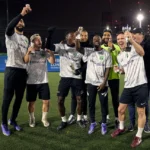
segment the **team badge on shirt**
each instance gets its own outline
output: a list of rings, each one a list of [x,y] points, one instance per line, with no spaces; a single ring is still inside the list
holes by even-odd
[[[104,56],[100,56],[100,58],[99,56],[100,60],[104,61],[102,60],[104,60]]]

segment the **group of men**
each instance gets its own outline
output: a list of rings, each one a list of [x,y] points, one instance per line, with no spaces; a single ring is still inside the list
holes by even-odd
[[[98,35],[93,36],[92,43],[89,42],[87,31],[80,27],[78,31],[74,32],[75,31],[68,32],[65,37],[65,40],[57,44],[52,44],[52,36],[55,28],[49,28],[49,34],[47,38],[46,49],[42,49],[42,42],[39,34],[35,34],[31,36],[29,45],[28,39],[23,35],[24,22],[22,18],[32,10],[27,5],[18,16],[11,21],[6,30],[6,43],[8,58],[6,66],[4,82],[4,94],[2,108],[2,122],[1,127],[4,135],[9,136],[10,132],[8,124],[13,125],[16,130],[20,132],[21,128],[16,122],[16,119],[20,108],[25,88],[27,83],[27,91],[26,98],[28,102],[29,120],[29,126],[34,128],[35,124],[34,108],[35,110],[35,101],[38,94],[43,103],[42,110],[42,121],[44,126],[48,127],[50,123],[47,121],[47,116],[49,108],[50,92],[48,81],[46,64],[47,60],[51,63],[55,63],[54,53],[50,50],[51,48],[60,55],[60,80],[57,93],[58,99],[58,108],[62,121],[56,130],[61,130],[67,127],[67,125],[75,122],[84,129],[90,120],[90,124],[88,134],[92,134],[94,131],[97,125],[95,118],[95,111],[96,95],[98,94],[100,102],[102,119],[100,122],[101,130],[101,134],[104,135],[107,133],[107,123],[109,123],[108,87],[110,88],[115,117],[114,121],[115,127],[115,131],[110,135],[114,138],[125,131],[124,120],[125,122],[125,112],[128,106],[131,125],[128,128],[129,132],[134,130],[135,122],[135,104],[137,105],[138,121],[138,131],[132,142],[131,146],[134,147],[138,146],[142,141],[142,137],[143,129],[146,133],[150,133],[150,129],[148,123],[148,102],[149,88],[150,70],[148,65],[149,63],[149,53],[150,43],[149,37],[144,36],[143,29],[137,28],[130,33],[129,31],[117,33],[117,41],[118,45],[112,42],[112,34],[111,30],[104,30],[102,38]],[[65,111],[65,107],[64,103],[70,89],[71,89],[71,112],[69,118],[67,119]],[[119,102],[119,82],[120,74],[125,74],[125,83],[123,91]],[[7,117],[9,106],[15,92],[16,97],[13,108],[12,115],[9,121],[7,123]],[[87,115],[87,102],[88,100],[89,116],[89,121]],[[74,116],[77,109],[77,118]],[[128,47],[127,42],[130,42],[130,47]]]

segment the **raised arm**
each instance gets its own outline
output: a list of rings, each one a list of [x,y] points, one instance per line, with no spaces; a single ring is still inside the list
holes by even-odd
[[[55,62],[55,59],[54,52],[48,49],[46,49],[46,50],[50,56],[50,57],[47,58],[48,61],[52,64],[56,63]]]
[[[27,14],[31,11],[31,8],[26,6],[26,7],[23,8],[20,14],[13,19],[8,25],[6,29],[6,35],[11,36],[14,34],[14,29],[20,20]]]
[[[144,56],[145,52],[144,54],[144,50],[142,46],[133,40],[132,35],[130,32],[125,32],[125,36],[128,37],[129,40],[132,45],[134,46],[135,50],[140,56]]]
[[[33,47],[29,47],[27,52],[25,56],[24,57],[24,62],[27,63],[30,61],[30,55],[33,50],[34,52],[34,48]]]

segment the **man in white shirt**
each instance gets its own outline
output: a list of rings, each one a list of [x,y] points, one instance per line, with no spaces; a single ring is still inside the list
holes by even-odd
[[[27,6],[22,9],[21,13],[17,16],[8,24],[5,35],[6,39],[7,56],[8,56],[7,60],[6,65],[4,80],[4,93],[2,105],[2,121],[1,128],[4,135],[8,136],[10,135],[10,131],[8,128],[8,124],[14,126],[15,130],[20,131],[21,127],[16,123],[16,120],[22,101],[26,85],[27,74],[26,71],[26,65],[23,60],[23,58],[27,50],[28,46],[28,39],[23,35],[23,31],[25,26],[25,24],[23,20],[23,17],[28,14],[31,10],[32,9],[28,6]],[[12,111],[12,114],[7,124],[7,117],[10,104],[13,98],[13,97],[15,93],[15,99]]]
[[[96,96],[98,92],[100,102],[101,104],[101,110],[102,116],[101,131],[102,135],[105,135],[107,131],[106,120],[106,118],[108,110],[108,85],[107,81],[110,69],[112,66],[112,59],[109,53],[110,52],[104,51],[106,50],[101,49],[100,44],[101,46],[101,40],[100,36],[96,35],[93,38],[93,44],[94,48],[84,48],[83,54],[84,52],[84,56],[83,58],[84,62],[87,62],[86,78],[85,82],[87,85],[87,93],[89,104],[89,112],[91,124],[89,129],[88,134],[92,134],[94,131],[97,124],[95,121],[95,110]]]
[[[47,60],[52,64],[56,63],[55,62],[55,58],[53,52],[47,49],[43,50],[42,48],[41,50],[42,43],[41,38],[39,34],[33,34],[30,39],[31,45],[28,49],[28,50],[24,58],[25,63],[28,63],[27,68],[28,76],[27,83],[27,87],[26,98],[28,102],[29,120],[29,126],[31,127],[35,127],[35,118],[34,114],[35,106],[35,102],[37,97],[37,93],[39,95],[39,99],[42,99],[43,104],[42,107],[42,121],[44,126],[47,127],[49,126],[49,121],[48,123],[47,117],[49,109],[50,91],[48,82],[47,65]]]
[[[124,80],[125,82],[124,89],[121,96],[118,110],[119,122],[119,128],[114,131],[111,135],[112,137],[116,137],[117,136],[125,131],[124,120],[125,122],[125,112],[127,108],[128,104],[135,103],[137,104],[138,120],[138,131],[132,142],[131,147],[135,147],[139,145],[142,141],[142,134],[144,129],[145,121],[146,123],[145,108],[146,102],[148,95],[148,90],[147,81],[143,57],[144,55],[144,51],[142,47],[132,39],[132,34],[129,32],[125,32],[125,34],[121,33],[117,36],[117,42],[121,49],[121,53],[119,54],[117,58],[120,66],[119,66],[121,73],[123,70],[125,74],[125,78]],[[126,51],[126,38],[128,38],[128,39],[132,45],[131,47],[131,51]],[[115,69],[119,69],[117,68],[115,67]]]
[[[77,103],[77,124],[84,129],[85,125],[82,121],[81,114],[82,113],[81,106],[81,95],[83,91],[82,90],[82,76],[77,72],[81,67],[81,62],[83,55],[80,53],[76,51],[75,44],[75,33],[73,32],[68,32],[66,35],[65,43],[55,44],[54,43],[53,48],[60,56],[60,75],[61,79],[59,83],[57,95],[58,97],[58,107],[62,121],[60,125],[58,126],[57,130],[61,130],[65,128],[67,125],[67,120],[65,112],[65,108],[64,104],[65,98],[68,94],[70,87],[74,92],[76,97]],[[51,43],[50,40],[49,43]]]

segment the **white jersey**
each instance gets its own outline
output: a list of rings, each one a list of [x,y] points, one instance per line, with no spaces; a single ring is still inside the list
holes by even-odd
[[[88,61],[88,57],[94,50],[94,48],[84,48],[84,51],[83,62],[87,62]]]
[[[25,64],[23,59],[27,51],[28,46],[29,44],[28,40],[24,35],[20,35],[20,34],[15,33],[11,36],[5,35],[6,39],[6,45],[8,58],[7,59],[6,66],[9,67],[14,67],[19,68],[26,69],[26,64]]]
[[[124,69],[125,75],[125,80],[124,78],[125,83],[124,87],[126,88],[130,88],[147,83],[147,80],[145,70],[144,61],[142,56],[141,56],[136,52],[134,47],[132,45],[131,50],[132,51],[128,52],[124,51],[120,53],[117,57],[120,67],[122,67]]]
[[[59,53],[60,59],[60,76],[63,77],[73,78],[80,79],[82,78],[80,73],[80,75],[76,75],[75,76],[74,71],[77,69],[81,68],[81,62],[83,55],[77,51],[76,51],[75,47],[70,47],[66,45],[68,44],[54,44],[55,46],[55,51]]]
[[[100,86],[104,81],[106,68],[108,68],[112,67],[112,59],[110,55],[107,51],[103,50],[99,51],[95,51],[91,49],[89,49],[89,53],[87,49],[86,48],[86,57],[88,57],[87,62],[86,81],[85,79],[85,83],[87,84],[91,84],[96,86]],[[106,85],[108,86],[108,82]],[[89,55],[89,56],[87,55],[88,53]]]
[[[49,54],[45,51],[41,49],[42,50],[36,51],[32,51],[34,52],[30,53],[30,61],[27,66],[27,70],[28,74],[27,84],[39,84],[48,83],[47,65],[47,58],[50,57],[50,54]]]

